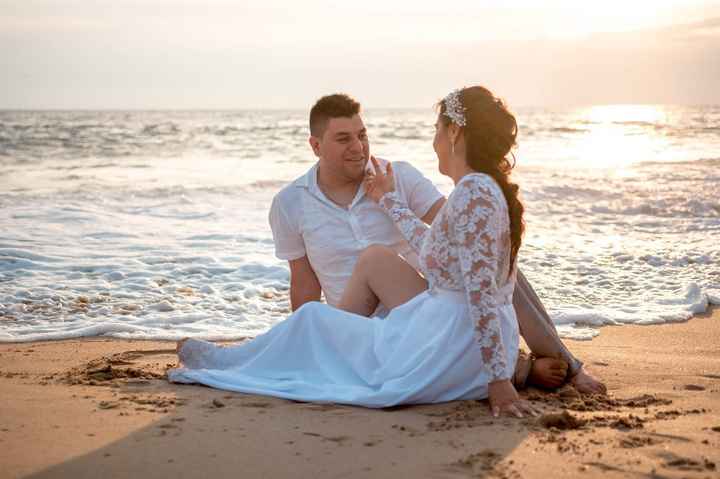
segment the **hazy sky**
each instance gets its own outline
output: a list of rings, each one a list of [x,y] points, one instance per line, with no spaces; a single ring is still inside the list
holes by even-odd
[[[454,87],[477,83],[487,85],[514,105],[551,105],[613,103],[720,103],[720,1],[708,0],[500,1],[464,0],[423,2],[418,0],[365,0],[357,3],[319,0],[236,0],[0,0],[0,108],[307,108],[318,96],[335,91],[348,91],[369,107],[428,107]]]

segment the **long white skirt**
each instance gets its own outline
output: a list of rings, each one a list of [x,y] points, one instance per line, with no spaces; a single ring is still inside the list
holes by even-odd
[[[473,322],[469,316],[464,293],[444,290],[425,292],[390,311],[386,318],[366,318],[317,302],[307,303],[269,331],[247,342],[225,348],[209,342],[191,339],[184,344],[180,354],[184,366],[168,371],[169,381],[181,383],[199,383],[219,389],[304,401],[341,403],[371,407],[388,407],[400,404],[431,403],[462,399],[482,399],[487,397],[490,375],[484,365]],[[519,338],[517,321],[512,304],[501,306],[499,312],[507,361],[507,377],[512,376],[517,358]]]

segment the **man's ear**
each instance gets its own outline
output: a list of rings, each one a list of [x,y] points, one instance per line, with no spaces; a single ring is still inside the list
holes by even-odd
[[[315,155],[319,158],[320,156],[320,140],[313,136],[310,136],[308,140],[309,143]]]

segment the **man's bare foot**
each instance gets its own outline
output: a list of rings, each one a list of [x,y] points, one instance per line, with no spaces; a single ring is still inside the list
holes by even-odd
[[[567,374],[568,363],[561,359],[545,357],[536,359],[528,376],[528,384],[550,389],[554,389],[560,387],[565,381]]]
[[[605,384],[596,378],[583,367],[581,367],[577,374],[571,378],[569,382],[573,385],[578,392],[585,394],[606,394],[607,390]]]

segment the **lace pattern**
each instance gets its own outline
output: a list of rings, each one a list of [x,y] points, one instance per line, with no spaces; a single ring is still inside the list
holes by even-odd
[[[426,235],[429,231],[429,227],[416,216],[409,207],[399,196],[395,191],[383,195],[380,200],[380,204],[388,213],[395,223],[399,228],[413,250],[419,254]]]
[[[500,188],[492,178],[484,174],[472,173],[461,179],[430,227],[426,226],[399,197],[395,192],[386,193],[380,200],[381,207],[388,213],[419,257],[421,270],[431,288],[435,286],[465,292],[470,315],[474,322],[478,341],[485,363],[493,380],[508,379],[512,373],[508,368],[498,313],[499,306],[508,303],[507,291],[512,289],[514,275],[510,275],[510,248],[509,221],[507,205]]]

